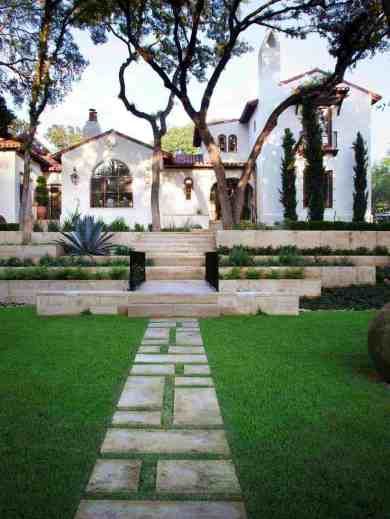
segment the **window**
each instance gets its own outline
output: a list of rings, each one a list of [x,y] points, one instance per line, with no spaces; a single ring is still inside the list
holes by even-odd
[[[324,172],[324,208],[333,208],[333,171],[328,170]],[[305,174],[303,184],[303,206],[304,208],[308,207],[309,201],[309,197],[310,189],[308,175]]]
[[[222,134],[218,136],[218,145],[220,149],[221,152],[226,152],[226,136]]]
[[[319,116],[320,114],[319,120],[322,130],[322,139],[324,147],[331,147],[332,143],[332,109],[328,107],[320,108]]]
[[[129,169],[124,162],[114,159],[108,159],[97,165],[94,170],[91,181],[91,207],[102,208],[133,207],[132,178]]]
[[[228,151],[231,152],[236,153],[237,151],[237,136],[235,135],[230,135],[228,141]]]
[[[325,171],[324,184],[324,198],[325,208],[333,208],[333,171],[329,170],[330,171]]]
[[[184,188],[185,196],[186,200],[191,200],[191,196],[193,187],[193,182],[192,178],[188,177],[187,176],[184,180]]]

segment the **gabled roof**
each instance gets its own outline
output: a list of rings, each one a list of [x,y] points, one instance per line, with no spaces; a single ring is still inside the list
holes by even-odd
[[[153,146],[150,145],[144,142],[129,136],[113,129],[111,129],[104,132],[89,138],[84,139],[77,143],[66,148],[60,150],[52,155],[55,158],[61,159],[62,155],[79,147],[86,144],[97,140],[110,134],[114,134],[120,137],[153,150]]]
[[[337,86],[341,86],[345,85],[358,90],[371,96],[371,104],[374,104],[383,98],[381,95],[374,92],[349,81],[344,80]],[[289,83],[303,78],[310,75],[321,74],[325,75],[328,73],[320,68],[315,68],[298,75],[282,81],[281,80],[280,84],[285,85]]]

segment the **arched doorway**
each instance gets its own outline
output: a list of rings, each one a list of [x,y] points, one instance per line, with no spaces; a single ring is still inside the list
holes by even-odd
[[[245,190],[245,197],[243,210],[242,215],[242,219],[245,220],[254,221],[255,217],[254,213],[253,198],[253,187],[248,183]],[[217,189],[217,182],[212,187],[210,192],[210,196],[211,210],[212,219],[217,220],[221,220],[221,206],[219,200]],[[227,182],[228,194],[229,198],[231,199],[237,187],[239,180],[238,178],[229,178],[225,181]]]

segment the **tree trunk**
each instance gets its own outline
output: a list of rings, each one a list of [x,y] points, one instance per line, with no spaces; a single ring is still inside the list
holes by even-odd
[[[388,0],[382,0],[382,1],[384,12],[390,29],[390,1]]]
[[[151,199],[152,223],[152,227],[153,231],[161,231],[161,223],[159,201],[160,186],[161,166],[162,159],[161,138],[154,136],[154,145],[152,161],[152,176]]]
[[[32,201],[31,190],[31,178],[30,174],[31,164],[31,151],[32,145],[30,141],[25,144],[24,157],[24,168],[23,175],[22,196],[19,219],[22,235],[22,243],[27,244],[31,242],[33,226]]]
[[[211,163],[215,173],[217,181],[217,192],[221,208],[222,216],[223,229],[231,229],[233,224],[232,206],[228,194],[224,165],[221,159],[220,151],[218,147],[215,143],[213,137],[204,121],[198,127],[201,138],[207,149]]]

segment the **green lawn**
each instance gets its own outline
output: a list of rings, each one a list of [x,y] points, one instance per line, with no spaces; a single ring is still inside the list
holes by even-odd
[[[374,314],[370,312],[313,312],[297,317],[237,317],[203,320],[201,326],[232,449],[250,518],[283,519],[367,519],[382,519],[390,517],[389,468],[390,464],[390,390],[376,380],[367,355],[366,339],[368,323]]]
[[[237,317],[202,320],[201,326],[214,376],[231,447],[251,519],[263,518],[268,519],[384,519],[390,517],[389,467],[390,463],[390,390],[377,382],[366,353],[366,335],[368,322],[374,314],[370,312],[311,312],[298,317]],[[96,457],[135,350],[143,334],[146,321],[120,317],[38,318],[30,308],[0,310],[0,519],[72,519]]]
[[[97,458],[98,451],[135,351],[142,337],[146,324],[146,320],[123,317],[84,316],[79,318],[39,318],[31,308],[0,310],[0,518],[5,519],[72,519],[91,469]]]

